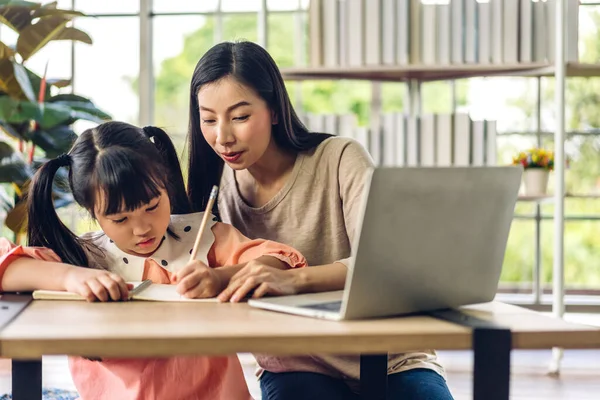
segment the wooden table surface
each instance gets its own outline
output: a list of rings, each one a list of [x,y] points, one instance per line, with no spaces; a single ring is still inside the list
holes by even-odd
[[[283,354],[330,353],[346,354],[398,352],[420,349],[458,350],[471,349],[471,329],[426,316],[340,322],[322,320],[255,309],[245,304],[191,303],[157,303],[137,301],[118,303],[89,303],[77,301],[35,301],[0,332],[0,356],[18,359],[34,359],[46,355],[61,354],[106,357],[153,357],[186,354],[200,354],[211,355],[244,352]],[[521,308],[496,302],[462,308],[466,313],[507,326],[513,331],[513,348],[528,349],[559,347],[568,348],[600,348],[600,329],[584,325],[570,323]]]

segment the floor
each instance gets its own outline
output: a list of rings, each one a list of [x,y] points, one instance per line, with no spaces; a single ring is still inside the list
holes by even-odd
[[[548,373],[548,368],[552,359],[552,352],[548,350],[512,351],[511,399],[520,400],[577,400],[598,399],[600,391],[600,350],[566,350],[563,357],[559,376],[553,376]],[[456,400],[471,399],[472,372],[472,351],[442,351],[437,353],[447,372],[448,384]],[[44,385],[48,387],[74,389],[64,356],[44,357],[43,366]],[[251,355],[241,353],[240,357],[251,393],[256,399],[260,399],[260,392],[254,373],[254,361]],[[0,360],[0,393],[10,392],[11,385],[9,360]],[[600,315],[567,315],[566,319],[593,325],[600,326]]]

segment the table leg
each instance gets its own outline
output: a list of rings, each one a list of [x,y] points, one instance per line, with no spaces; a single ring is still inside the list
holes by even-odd
[[[42,360],[24,361],[12,360],[12,400],[27,400],[42,399]]]
[[[474,400],[509,400],[510,378],[510,367],[511,335],[510,331],[506,329],[497,329],[475,328],[473,332],[474,367],[473,386],[473,396]]]
[[[464,314],[456,310],[445,310],[429,313],[434,317],[472,328],[473,332],[472,345],[474,353],[473,386],[473,400],[508,400],[510,387],[510,358],[512,346],[512,336],[510,330],[487,321]]]
[[[387,394],[387,378],[388,358],[388,354],[379,354],[377,355],[361,355],[360,360],[360,387],[361,399],[368,400],[386,400]]]
[[[29,361],[12,360],[12,398],[15,400],[27,400],[42,399],[42,365],[41,360]],[[27,307],[32,300],[31,295],[9,294],[2,294],[0,297],[0,329],[4,329],[14,319]]]

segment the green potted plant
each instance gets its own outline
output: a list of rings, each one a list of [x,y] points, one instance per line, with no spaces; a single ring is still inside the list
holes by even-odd
[[[98,108],[87,98],[70,93],[60,93],[60,89],[70,86],[70,80],[60,79],[50,79],[44,75],[40,76],[27,68],[27,61],[51,41],[58,40],[78,41],[93,44],[88,34],[69,25],[73,18],[85,15],[79,11],[58,9],[56,2],[42,4],[34,2],[14,0],[0,0],[0,23],[17,33],[16,43],[0,42],[0,186],[0,205],[6,214],[4,224],[14,232],[17,240],[26,227],[25,196],[28,184],[35,170],[46,160],[68,151],[77,134],[71,129],[74,122],[81,119],[96,122],[108,120],[110,116]],[[54,188],[56,208],[71,204],[72,198],[61,183],[66,179],[66,171],[61,171]]]

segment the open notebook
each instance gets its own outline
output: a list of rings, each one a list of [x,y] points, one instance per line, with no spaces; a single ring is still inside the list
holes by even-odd
[[[217,298],[195,299],[190,299],[182,296],[176,292],[176,285],[162,284],[155,284],[148,280],[140,282],[128,282],[135,287],[129,291],[130,300],[167,302],[217,302]],[[33,292],[33,299],[38,300],[86,300],[78,294],[64,291],[37,290]]]

